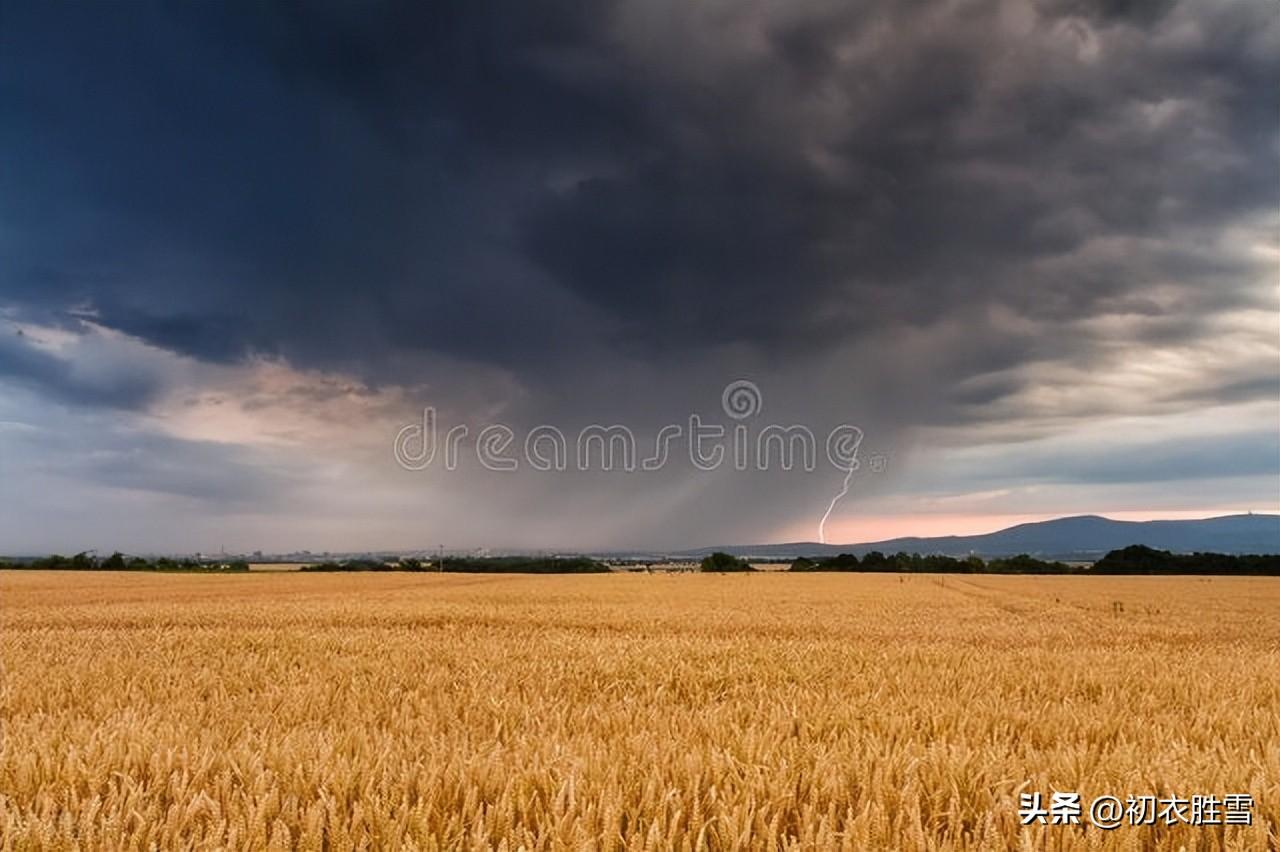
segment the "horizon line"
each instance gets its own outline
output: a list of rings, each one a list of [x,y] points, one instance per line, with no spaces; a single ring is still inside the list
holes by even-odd
[[[220,554],[242,556],[261,553],[263,557],[309,554],[315,556],[357,554],[393,554],[442,552],[446,555],[479,551],[498,551],[509,554],[602,554],[651,553],[678,554],[722,548],[735,548],[803,546],[836,548],[873,546],[908,539],[928,540],[982,537],[1021,527],[1073,519],[1094,518],[1114,523],[1135,524],[1206,521],[1251,516],[1280,519],[1280,510],[1270,511],[1242,511],[1191,517],[1157,517],[1140,520],[1130,520],[1094,513],[1048,516],[1038,520],[1024,521],[982,532],[933,535],[903,535],[880,539],[831,543],[800,539],[740,544],[699,545],[682,547],[609,547],[593,548],[548,546],[532,547],[505,545],[482,545],[451,547],[433,546],[429,547],[371,548],[342,550],[330,549],[315,551],[305,548],[287,550],[267,550],[259,548],[252,550],[231,549],[176,551],[144,550],[131,551],[127,555],[166,556],[212,556]],[[127,552],[114,548],[89,548],[67,551],[73,553]],[[48,555],[32,553],[0,553],[0,557],[20,558]]]

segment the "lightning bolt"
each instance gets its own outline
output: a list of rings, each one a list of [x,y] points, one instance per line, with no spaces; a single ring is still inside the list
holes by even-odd
[[[818,526],[818,532],[819,542],[825,544],[825,525],[838,502],[848,493],[850,487],[851,479],[856,467],[852,465],[846,470],[846,474],[843,480],[841,489],[832,499]]]

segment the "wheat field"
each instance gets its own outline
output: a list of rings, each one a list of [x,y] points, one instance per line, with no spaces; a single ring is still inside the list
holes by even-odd
[[[1280,828],[1280,581],[1264,578],[1136,578],[843,575],[619,575],[573,576],[258,574],[233,576],[0,572],[0,660],[3,664],[0,827],[2,849],[459,849],[829,849],[1275,849]],[[1019,793],[1077,790],[1083,795],[1251,793],[1255,801],[1251,827],[1020,825]]]

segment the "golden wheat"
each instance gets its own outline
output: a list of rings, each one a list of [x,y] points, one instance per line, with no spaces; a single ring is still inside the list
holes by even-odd
[[[1263,578],[904,577],[865,575],[620,575],[543,577],[456,575],[175,575],[6,572],[0,574],[0,659],[4,665],[0,786],[0,848],[506,849],[839,848],[857,849],[1142,848],[1275,849],[1280,828],[1280,581]],[[1251,793],[1256,803],[1249,828],[1020,826],[1018,793],[1054,789],[1092,795]]]

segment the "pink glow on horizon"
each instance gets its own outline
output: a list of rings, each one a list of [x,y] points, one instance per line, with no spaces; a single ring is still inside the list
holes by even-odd
[[[850,544],[913,536],[922,537],[986,534],[1019,524],[1044,521],[1067,516],[1091,513],[1063,512],[1064,513],[995,514],[864,515],[842,519],[832,518],[827,525],[827,543]],[[1183,510],[1126,510],[1094,513],[1113,520],[1135,521],[1200,519],[1235,514],[1245,514],[1248,510],[1230,507],[1219,509]],[[773,538],[775,542],[817,541],[816,525],[787,527]],[[1275,512],[1275,508],[1265,508],[1260,511]]]

